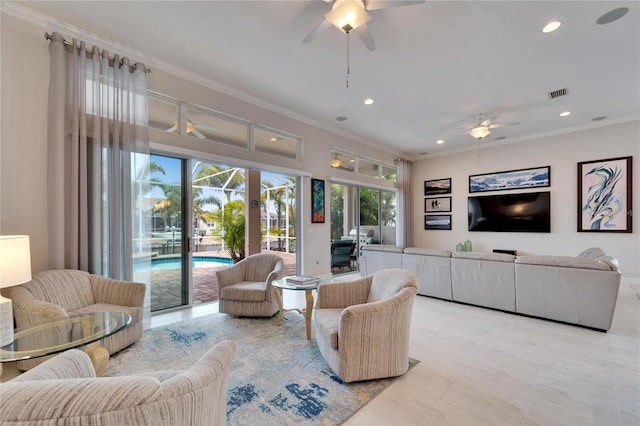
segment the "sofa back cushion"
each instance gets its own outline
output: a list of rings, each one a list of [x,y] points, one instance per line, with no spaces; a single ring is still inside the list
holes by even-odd
[[[417,293],[418,285],[416,277],[409,271],[401,269],[383,269],[374,273],[367,301],[367,303],[385,300],[392,297],[398,293],[403,289],[408,287],[415,288]]]
[[[279,262],[283,264],[282,258],[277,255],[269,253],[262,253],[250,256],[244,259],[245,264],[244,277],[246,281],[257,282],[264,282],[270,273],[275,270],[278,263]]]
[[[55,304],[63,307],[67,312],[76,310],[95,303],[89,273],[77,270],[51,270],[42,272],[33,275],[31,282],[21,285],[32,294],[35,299]]]

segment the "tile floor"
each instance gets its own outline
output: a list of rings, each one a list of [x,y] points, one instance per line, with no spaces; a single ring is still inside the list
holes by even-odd
[[[421,362],[348,420],[345,425],[561,425],[640,425],[640,282],[623,279],[612,328],[607,333],[418,296],[413,311],[410,356]],[[188,309],[152,316],[151,327],[217,312],[216,302]],[[304,301],[294,292],[285,292],[285,306],[304,306]]]

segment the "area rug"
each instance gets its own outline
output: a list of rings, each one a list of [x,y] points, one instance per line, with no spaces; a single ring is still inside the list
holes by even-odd
[[[229,375],[227,417],[228,425],[288,425],[293,424],[336,425],[341,423],[392,383],[394,379],[384,379],[348,384],[341,381],[326,364],[314,340],[306,340],[304,317],[293,313],[286,315],[281,326],[276,326],[276,317],[264,319],[242,318],[217,313],[165,326],[146,330],[143,337],[130,347],[112,356],[105,372],[105,376],[116,376],[168,369],[179,370],[188,368],[216,343],[226,339],[234,340],[236,347],[236,353]]]

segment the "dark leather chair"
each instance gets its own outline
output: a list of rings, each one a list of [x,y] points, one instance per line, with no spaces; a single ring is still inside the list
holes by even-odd
[[[353,252],[355,248],[355,242],[350,240],[339,240],[333,242],[331,248],[331,268],[333,273],[335,268],[342,268],[346,267],[352,270],[351,265],[351,257]]]

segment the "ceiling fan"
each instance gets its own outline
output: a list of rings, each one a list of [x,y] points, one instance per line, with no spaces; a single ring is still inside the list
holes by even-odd
[[[325,15],[325,19],[312,31],[307,36],[303,41],[303,44],[308,44],[326,30],[333,25],[348,35],[352,31],[358,34],[361,39],[368,49],[372,51],[376,49],[376,44],[366,24],[371,18],[367,11],[425,3],[426,0],[322,0],[327,3],[333,3],[332,10]]]
[[[204,129],[211,131],[217,130],[212,126],[204,126],[195,124],[192,120],[187,120],[186,126],[186,130],[187,134],[191,134],[196,137],[200,139],[204,139],[207,137],[197,129],[199,128]],[[176,121],[173,126],[166,130],[167,132],[172,133],[177,132],[178,126]]]
[[[497,116],[490,118],[485,119],[483,113],[481,113],[476,115],[476,125],[465,133],[469,135],[480,141],[491,134],[491,129],[499,128],[501,127],[520,124],[519,123],[497,124],[492,122],[497,119]]]

